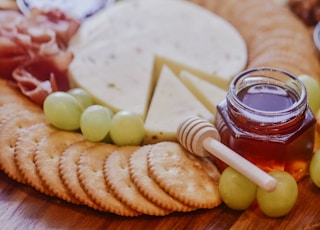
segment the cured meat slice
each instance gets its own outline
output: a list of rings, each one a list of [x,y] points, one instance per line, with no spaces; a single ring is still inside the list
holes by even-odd
[[[21,91],[32,100],[41,106],[47,95],[54,91],[59,90],[65,91],[69,89],[68,68],[73,58],[73,54],[67,50],[69,41],[79,28],[80,23],[76,20],[68,17],[60,10],[53,10],[45,12],[36,9],[32,9],[29,14],[25,16],[16,11],[0,11],[0,77],[13,82],[17,84]]]

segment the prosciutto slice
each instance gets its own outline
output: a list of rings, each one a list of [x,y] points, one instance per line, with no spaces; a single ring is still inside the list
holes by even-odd
[[[77,20],[67,17],[61,10],[53,10],[45,12],[36,9],[32,9],[29,14],[25,16],[16,11],[0,11],[0,77],[6,79],[15,83],[22,92],[37,104],[42,105],[46,96],[55,91],[60,90],[64,91],[70,89],[67,71],[69,65],[73,59],[73,54],[67,50],[68,42],[78,29],[80,24]]]

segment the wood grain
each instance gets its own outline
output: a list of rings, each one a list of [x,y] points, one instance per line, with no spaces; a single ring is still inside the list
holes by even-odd
[[[233,211],[223,205],[211,210],[200,210],[195,212],[185,213],[177,213],[164,217],[159,217],[143,216],[131,218],[117,216],[109,213],[99,212],[87,207],[70,204],[55,198],[44,195],[29,187],[18,183],[10,179],[4,174],[0,172],[0,217],[1,229],[16,229],[20,230],[49,229],[128,229],[186,229],[190,230],[219,229],[273,229],[320,229],[320,189],[316,188],[311,182],[309,177],[305,177],[299,184],[299,195],[297,204],[291,212],[285,217],[273,219],[263,215],[255,205],[244,212]]]

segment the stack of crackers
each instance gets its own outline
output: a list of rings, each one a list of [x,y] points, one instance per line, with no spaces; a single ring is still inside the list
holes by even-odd
[[[97,210],[108,212],[124,216],[150,215],[161,216],[167,215],[173,212],[187,212],[199,209],[213,208],[219,205],[221,201],[218,190],[219,172],[211,161],[193,156],[184,150],[179,144],[172,142],[164,142],[153,145],[120,147],[105,143],[95,143],[87,141],[80,133],[59,130],[47,123],[41,108],[37,107],[18,91],[10,86],[4,81],[0,81],[0,168],[10,177],[18,182],[26,184],[47,195],[56,197],[75,204],[86,205]]]

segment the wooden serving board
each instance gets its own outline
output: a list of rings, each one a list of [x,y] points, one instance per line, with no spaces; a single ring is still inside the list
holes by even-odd
[[[16,182],[8,178],[4,173],[0,172],[0,229],[10,230],[15,229],[29,230],[56,229],[134,229],[168,229],[172,230],[179,229],[197,230],[206,229],[217,229],[221,230],[226,229],[255,229],[300,229],[304,230],[315,229],[320,229],[320,189],[313,184],[308,176],[299,182],[299,195],[298,200],[294,208],[287,216],[280,218],[269,218],[260,212],[256,205],[252,205],[250,209],[242,212],[229,209],[223,204],[216,208],[209,210],[200,210],[188,213],[175,213],[165,217],[142,216],[133,218],[117,216],[109,213],[100,212],[84,206],[75,205],[42,194],[30,187]],[[211,0],[193,0],[210,8]]]
[[[65,202],[55,198],[48,197],[29,187],[18,183],[10,179],[4,174],[0,172],[0,229],[10,230],[13,229],[29,230],[48,229],[118,229],[168,229],[172,230],[179,229],[197,230],[206,229],[235,229],[239,230],[260,229],[320,229],[320,189],[313,185],[308,176],[299,182],[299,195],[298,200],[294,208],[287,216],[280,218],[269,218],[262,214],[255,205],[243,212],[233,211],[223,205],[211,210],[200,210],[188,213],[177,213],[164,217],[159,217],[143,216],[131,218],[118,216],[108,213],[99,212],[87,207],[74,205]]]

